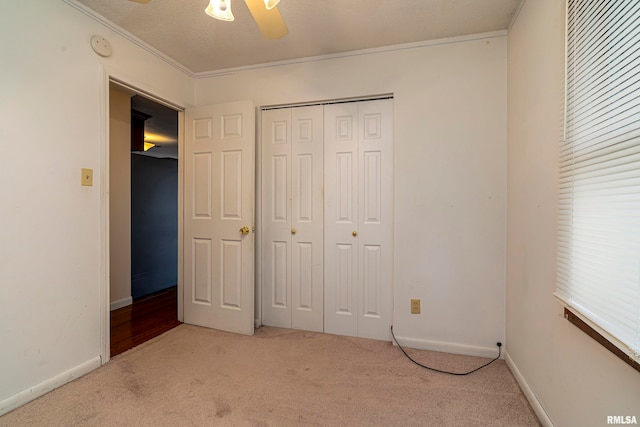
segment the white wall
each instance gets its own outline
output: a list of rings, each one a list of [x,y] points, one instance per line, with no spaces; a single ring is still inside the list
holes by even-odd
[[[558,171],[558,150],[562,127],[564,55],[564,0],[527,0],[508,35],[508,214],[507,319],[508,361],[530,397],[539,402],[540,406],[534,404],[543,420],[552,422],[558,426],[606,426],[608,415],[634,415],[640,419],[640,377],[638,373],[563,318],[561,305],[553,298],[556,274],[556,230]]]
[[[2,75],[0,85],[0,413],[21,399],[29,399],[29,389],[38,385],[52,386],[69,379],[64,373],[82,366],[93,366],[101,354],[101,306],[106,303],[100,289],[103,272],[102,198],[104,182],[102,136],[107,124],[102,91],[107,89],[103,78],[103,66],[124,78],[140,82],[143,88],[175,101],[190,104],[192,99],[193,82],[188,76],[112,33],[61,1],[24,0],[20,1],[3,1],[0,6],[0,52]],[[96,32],[111,40],[114,51],[113,57],[102,59],[90,49],[89,38]],[[80,170],[84,167],[94,169],[94,187],[80,187]]]
[[[110,219],[109,223],[110,245],[110,301],[112,310],[131,304],[132,299],[131,284],[132,271],[131,266],[131,98],[133,94],[121,88],[114,84],[110,84],[109,93],[109,164],[110,174],[109,199]]]
[[[395,165],[395,224],[394,331],[410,346],[489,356],[496,353],[495,342],[504,340],[506,181],[506,36],[497,36],[467,41],[446,40],[433,45],[351,57],[308,62],[235,72],[228,75],[196,79],[196,101],[198,105],[219,103],[237,100],[252,100],[257,105],[265,105],[330,99],[386,93],[394,93]],[[410,315],[410,298],[422,298],[422,315]]]

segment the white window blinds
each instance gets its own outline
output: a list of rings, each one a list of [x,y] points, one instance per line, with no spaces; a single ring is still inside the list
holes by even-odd
[[[637,360],[640,352],[640,0],[567,0],[567,56],[565,138],[561,148],[558,253],[558,271],[557,296],[601,329],[619,346]]]

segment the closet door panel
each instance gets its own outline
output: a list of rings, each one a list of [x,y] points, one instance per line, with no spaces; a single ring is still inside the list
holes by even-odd
[[[323,257],[323,234],[324,222],[323,199],[323,167],[324,145],[323,106],[291,108],[292,138],[291,148],[292,178],[292,231],[291,235],[292,253],[291,265],[292,287],[292,328],[315,331],[323,331],[323,284],[324,280]]]
[[[262,116],[262,281],[262,324],[270,326],[291,328],[291,214],[291,113],[289,109],[263,111]]]
[[[393,273],[393,119],[392,100],[377,100],[359,103],[359,124],[360,128],[358,150],[358,216],[359,222],[358,245],[359,261],[358,280],[359,310],[358,333],[359,337],[387,340],[391,340],[390,329],[391,324],[393,291],[392,287]]]
[[[357,198],[358,160],[358,109],[356,103],[325,105],[325,274],[325,332],[353,336],[358,336],[358,305],[357,301],[358,247]]]
[[[325,107],[325,331],[338,334],[390,340],[392,304],[393,250],[393,158],[392,100],[377,100],[354,103],[329,105]]]
[[[263,286],[262,323],[266,325],[316,331],[323,330],[323,190],[323,110],[321,106],[268,110],[262,112],[262,172],[263,202],[262,206],[263,256],[262,282]]]

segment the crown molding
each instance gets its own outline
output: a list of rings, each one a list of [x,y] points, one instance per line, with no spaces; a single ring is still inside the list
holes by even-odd
[[[240,72],[297,64],[330,60],[376,54],[388,52],[415,49],[433,46],[504,37],[508,34],[508,30],[502,30],[483,33],[416,42],[379,47],[331,54],[285,60],[203,72],[194,72],[117,25],[98,14],[94,11],[74,0],[61,0],[65,3],[141,48],[194,79],[199,79],[223,76]]]
[[[527,1],[528,0],[522,0],[520,4],[517,7],[512,17],[508,26],[507,31],[510,31],[517,20]]]
[[[431,40],[401,44],[331,54],[265,63],[211,71],[194,73],[194,77],[197,79],[223,76],[239,72],[297,64],[369,55],[387,52],[422,48],[431,46],[451,44],[479,40],[484,40],[492,38],[499,38],[507,36],[507,29],[497,31]]]
[[[117,25],[103,17],[94,11],[74,0],[62,0],[62,1],[83,14],[109,29],[142,49],[155,56],[166,63],[193,78],[195,77],[195,73],[176,61]]]

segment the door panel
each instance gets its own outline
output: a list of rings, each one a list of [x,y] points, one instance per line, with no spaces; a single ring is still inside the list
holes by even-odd
[[[393,291],[392,283],[393,277],[393,119],[392,100],[378,100],[358,103],[360,128],[358,159],[359,165],[358,210],[359,224],[358,228],[359,264],[358,282],[359,292],[359,309],[358,336],[367,338],[391,340],[390,329],[391,324]]]
[[[233,241],[223,240],[221,243],[221,265],[222,269],[221,276],[221,306],[228,309],[242,309],[242,242],[238,240]]]
[[[262,224],[263,236],[263,313],[262,324],[267,325],[315,331],[323,331],[323,230],[323,190],[323,142],[322,107],[316,106],[263,111],[262,119],[263,168],[262,172],[263,194]]]
[[[193,214],[196,218],[211,219],[212,213],[211,195],[212,195],[211,185],[212,169],[212,158],[211,153],[195,153],[193,157],[193,167],[190,179],[192,183],[193,191],[192,199],[193,203]]]
[[[222,205],[222,219],[229,220],[240,219],[242,214],[242,151],[236,150],[228,150],[221,153],[222,157],[221,166],[222,174],[221,172],[222,181],[220,184],[220,198]]]
[[[357,233],[357,166],[358,134],[357,121],[358,109],[355,103],[326,105],[325,108],[325,236],[325,332],[342,335],[357,336]]]
[[[291,248],[291,191],[290,187],[291,173],[290,159],[291,139],[290,111],[286,109],[262,111],[262,201],[262,236],[262,284],[263,288],[262,315],[262,325],[291,328],[291,275],[290,270]]]
[[[363,305],[363,316],[370,317],[380,318],[381,312],[381,272],[382,266],[381,245],[364,245],[363,248]]]
[[[325,332],[386,340],[390,339],[391,312],[392,308],[393,224],[393,159],[392,100],[380,100],[355,103],[327,105],[325,111],[325,278]]]
[[[212,296],[212,258],[211,239],[203,239],[195,238],[192,240],[193,246],[192,250],[193,262],[193,277],[192,286],[193,302],[199,304],[205,304],[210,306],[212,303],[211,294]]]
[[[291,144],[292,174],[291,186],[292,198],[292,226],[297,233],[291,235],[292,251],[291,255],[292,297],[292,328],[323,332],[323,283],[324,279],[323,258],[323,231],[324,221],[323,198],[323,108],[318,106],[291,108],[292,138]]]
[[[298,287],[297,297],[293,306],[296,310],[308,311],[312,310],[314,306],[313,285],[313,243],[299,243],[294,246],[292,255],[294,267],[292,281],[298,283]]]
[[[243,234],[243,226],[249,230],[253,227],[254,172],[254,110],[250,101],[187,109],[185,115],[185,170],[184,261],[185,292],[184,299],[184,322],[244,334],[253,334],[254,290],[254,237],[253,233]]]
[[[271,279],[272,287],[271,300],[270,302],[272,306],[277,308],[286,309],[289,307],[288,298],[289,293],[288,284],[288,258],[289,247],[288,242],[277,241],[273,241],[271,258],[272,264],[272,275]]]
[[[335,313],[340,316],[349,316],[344,321],[342,334],[349,335],[355,335],[357,332],[357,324],[355,320],[356,310],[354,306],[355,301],[356,279],[355,274],[357,270],[356,261],[356,252],[351,244],[338,244],[334,245],[336,250],[335,279],[336,304]],[[333,287],[329,284],[329,288]]]

